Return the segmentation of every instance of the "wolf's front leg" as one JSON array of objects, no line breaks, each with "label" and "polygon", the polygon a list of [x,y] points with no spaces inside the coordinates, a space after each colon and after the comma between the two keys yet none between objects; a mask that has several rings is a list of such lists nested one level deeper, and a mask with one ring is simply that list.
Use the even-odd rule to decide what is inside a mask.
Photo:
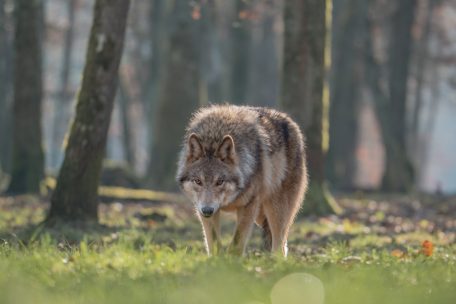
[{"label": "wolf's front leg", "polygon": [[209,256],[217,254],[221,249],[221,243],[220,220],[220,211],[217,211],[212,217],[208,218],[202,217],[204,216],[199,215],[199,218],[202,224],[204,234],[206,249]]},{"label": "wolf's front leg", "polygon": [[250,203],[245,206],[238,209],[237,212],[237,223],[235,233],[231,244],[229,248],[229,252],[238,255],[244,255],[247,243],[250,237],[255,219],[256,219],[259,209],[259,204],[257,200],[253,199]]}]

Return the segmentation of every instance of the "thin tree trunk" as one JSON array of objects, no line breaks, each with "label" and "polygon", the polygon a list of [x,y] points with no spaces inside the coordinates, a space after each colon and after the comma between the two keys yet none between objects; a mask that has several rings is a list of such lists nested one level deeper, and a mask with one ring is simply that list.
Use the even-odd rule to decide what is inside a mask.
[{"label": "thin tree trunk", "polygon": [[129,0],[97,0],[95,4],[93,22],[90,35],[82,83],[76,110],[76,116],[71,128],[64,160],[58,178],[56,188],[51,198],[51,207],[48,217],[48,221],[53,222],[58,219],[78,221],[98,220],[98,188],[103,159],[105,154],[107,137],[118,80],[118,69],[121,59],[124,41]]},{"label": "thin tree trunk", "polygon": [[66,130],[69,129],[67,125],[70,118],[71,95],[70,88],[70,80],[69,82],[73,45],[75,20],[76,0],[68,0],[67,15],[68,13],[68,26],[65,33],[62,61],[60,92],[58,93],[54,110],[53,130],[51,150],[51,168],[57,168],[61,162],[63,156],[62,149],[62,145]]},{"label": "thin tree trunk", "polygon": [[414,18],[416,5],[416,0],[402,0],[397,2],[397,7],[392,19],[392,31],[391,40],[389,48],[388,80],[389,88],[389,99],[386,106],[387,112],[385,119],[380,120],[383,124],[381,123],[383,139],[385,143],[386,161],[385,171],[382,182],[382,189],[389,191],[400,192],[409,190],[413,185],[414,176],[412,163],[410,161],[406,147],[406,109],[407,89],[412,43],[412,38],[411,33],[414,22]]},{"label": "thin tree trunk", "polygon": [[43,94],[42,75],[42,55],[41,38],[43,6],[43,1],[17,0],[15,4],[15,16],[16,22],[14,48],[15,46],[15,63],[13,121],[13,154],[11,180],[7,192],[11,194],[34,193],[39,193],[41,180],[44,174],[44,156],[42,146],[41,115],[41,106]]},{"label": "thin tree trunk", "polygon": [[[151,35],[150,40],[152,53],[150,59],[148,88],[144,97],[146,117],[148,137],[148,146],[150,151],[154,151],[154,140],[156,123],[152,117],[155,117],[160,95],[160,77],[163,77],[164,72],[163,67],[162,60],[166,55],[166,50],[168,47],[168,42],[166,38],[168,37],[168,30],[165,23],[165,16],[169,16],[168,9],[168,3],[163,0],[154,0],[151,6],[150,16],[151,26]],[[151,167],[152,156],[149,160],[148,167]],[[148,177],[150,180],[151,174],[149,169]],[[153,155],[150,152],[149,155]]]},{"label": "thin tree trunk", "polygon": [[356,150],[358,135],[358,124],[359,98],[360,90],[363,84],[363,48],[367,33],[364,22],[368,11],[368,6],[365,0],[350,0],[346,1],[336,1],[339,5],[334,13],[334,19],[335,25],[333,33],[334,37],[333,53],[332,86],[330,117],[330,146],[328,156],[328,178],[338,189],[353,189],[356,170]]},{"label": "thin tree trunk", "polygon": [[124,153],[126,161],[128,165],[131,169],[135,168],[135,158],[133,140],[133,133],[131,128],[130,109],[129,105],[131,101],[130,95],[122,77],[120,75],[119,84],[119,96],[118,100],[120,108],[120,112],[122,124],[122,134]]},{"label": "thin tree trunk", "polygon": [[248,1],[242,0],[236,0],[235,20],[233,22],[231,34],[232,43],[231,47],[232,51],[231,74],[231,97],[229,101],[232,103],[239,104],[246,102],[249,65],[249,52],[251,45],[251,21],[249,15],[252,9],[251,5]]},{"label": "thin tree trunk", "polygon": [[437,2],[436,0],[429,0],[426,9],[426,17],[425,17],[422,36],[419,42],[416,66],[416,80],[415,101],[413,108],[411,123],[410,138],[411,138],[410,151],[414,151],[413,155],[415,172],[417,185],[419,185],[419,181],[421,178],[422,171],[421,169],[423,165],[420,160],[420,154],[423,146],[420,143],[420,134],[421,136],[420,127],[421,117],[423,105],[423,90],[426,71],[429,61],[429,41],[432,25],[432,15]]},{"label": "thin tree trunk", "polygon": [[167,51],[163,70],[164,74],[160,79],[159,98],[154,117],[154,132],[149,172],[153,186],[165,190],[176,189],[175,177],[177,155],[185,129],[186,124],[192,111],[196,109],[199,103],[198,99],[199,71],[200,62],[198,40],[199,28],[192,18],[192,8],[187,1],[174,1],[172,9],[169,27],[170,31],[168,40],[169,46]]},{"label": "thin tree trunk", "polygon": [[273,107],[277,106],[279,97],[280,75],[280,69],[279,34],[276,28],[277,19],[281,16],[282,6],[281,1],[275,1],[271,0],[265,1],[262,0],[257,3],[261,8],[260,12],[261,16],[257,22],[258,24],[252,32],[252,41],[250,49],[250,65],[248,83],[249,89],[247,93],[247,102],[252,105],[257,105]]},{"label": "thin tree trunk", "polygon": [[340,212],[340,208],[330,194],[325,186],[324,167],[329,138],[329,92],[327,80],[330,59],[330,36],[332,0],[294,0],[285,2],[285,12],[284,63],[282,79],[282,107],[293,116],[304,131],[307,138],[307,150],[310,179],[310,185],[303,212],[305,214],[324,214]]},{"label": "thin tree trunk", "polygon": [[201,6],[201,37],[200,50],[201,54],[200,71],[201,75],[200,96],[200,104],[214,103],[218,103],[226,101],[223,96],[223,76],[222,72],[223,66],[221,44],[221,39],[218,34],[220,30],[220,22],[217,13],[217,0],[209,0]]},{"label": "thin tree trunk", "polygon": [[7,63],[9,59],[7,56],[8,43],[6,27],[7,22],[6,19],[6,14],[4,9],[5,5],[5,0],[0,0],[0,180],[1,178],[1,173],[5,166],[7,162],[5,155],[5,151],[7,146],[6,138],[8,133],[7,130],[7,118],[9,113],[8,104],[8,85]]}]

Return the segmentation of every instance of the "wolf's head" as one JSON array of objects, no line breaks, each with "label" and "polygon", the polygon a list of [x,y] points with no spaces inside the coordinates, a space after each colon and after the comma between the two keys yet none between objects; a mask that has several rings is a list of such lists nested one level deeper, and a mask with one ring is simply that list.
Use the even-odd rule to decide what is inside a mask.
[{"label": "wolf's head", "polygon": [[177,180],[182,190],[185,194],[193,203],[200,214],[205,217],[209,217],[216,213],[220,207],[225,206],[230,203],[238,196],[242,189],[242,185],[243,181],[241,172],[238,165],[239,162],[233,138],[229,135],[225,135],[219,144],[205,146],[197,135],[193,133],[189,137],[186,145],[182,153],[177,176]]}]

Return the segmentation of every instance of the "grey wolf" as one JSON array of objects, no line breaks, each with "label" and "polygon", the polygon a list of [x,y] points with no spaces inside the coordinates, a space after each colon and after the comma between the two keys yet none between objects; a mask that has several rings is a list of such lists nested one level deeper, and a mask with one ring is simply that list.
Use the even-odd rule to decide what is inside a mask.
[{"label": "grey wolf", "polygon": [[288,115],[272,109],[257,107],[226,105],[213,105],[199,110],[193,115],[187,129],[179,159],[176,179],[183,192],[194,205],[198,217],[202,224],[208,255],[216,253],[221,249],[220,234],[220,211],[236,212],[237,222],[233,239],[229,247],[229,252],[243,256],[254,222],[263,229],[263,238],[265,249],[287,256],[287,240],[290,228],[303,200],[308,183],[303,135],[298,126]]}]

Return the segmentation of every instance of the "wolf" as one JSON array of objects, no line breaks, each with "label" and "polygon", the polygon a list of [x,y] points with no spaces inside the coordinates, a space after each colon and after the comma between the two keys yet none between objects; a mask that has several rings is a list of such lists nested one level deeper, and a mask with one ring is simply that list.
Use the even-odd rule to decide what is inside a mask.
[{"label": "wolf", "polygon": [[202,225],[207,253],[211,256],[221,251],[220,211],[235,212],[237,216],[237,221],[233,239],[227,251],[237,255],[244,255],[247,243],[255,223],[263,229],[263,237],[264,247],[269,251],[287,256],[287,240],[290,228],[303,200],[308,184],[304,139],[299,127],[287,114],[269,108],[227,105],[214,105],[202,108],[193,114],[185,133],[183,145],[179,158],[176,179],[182,191],[194,205],[198,217]]}]

